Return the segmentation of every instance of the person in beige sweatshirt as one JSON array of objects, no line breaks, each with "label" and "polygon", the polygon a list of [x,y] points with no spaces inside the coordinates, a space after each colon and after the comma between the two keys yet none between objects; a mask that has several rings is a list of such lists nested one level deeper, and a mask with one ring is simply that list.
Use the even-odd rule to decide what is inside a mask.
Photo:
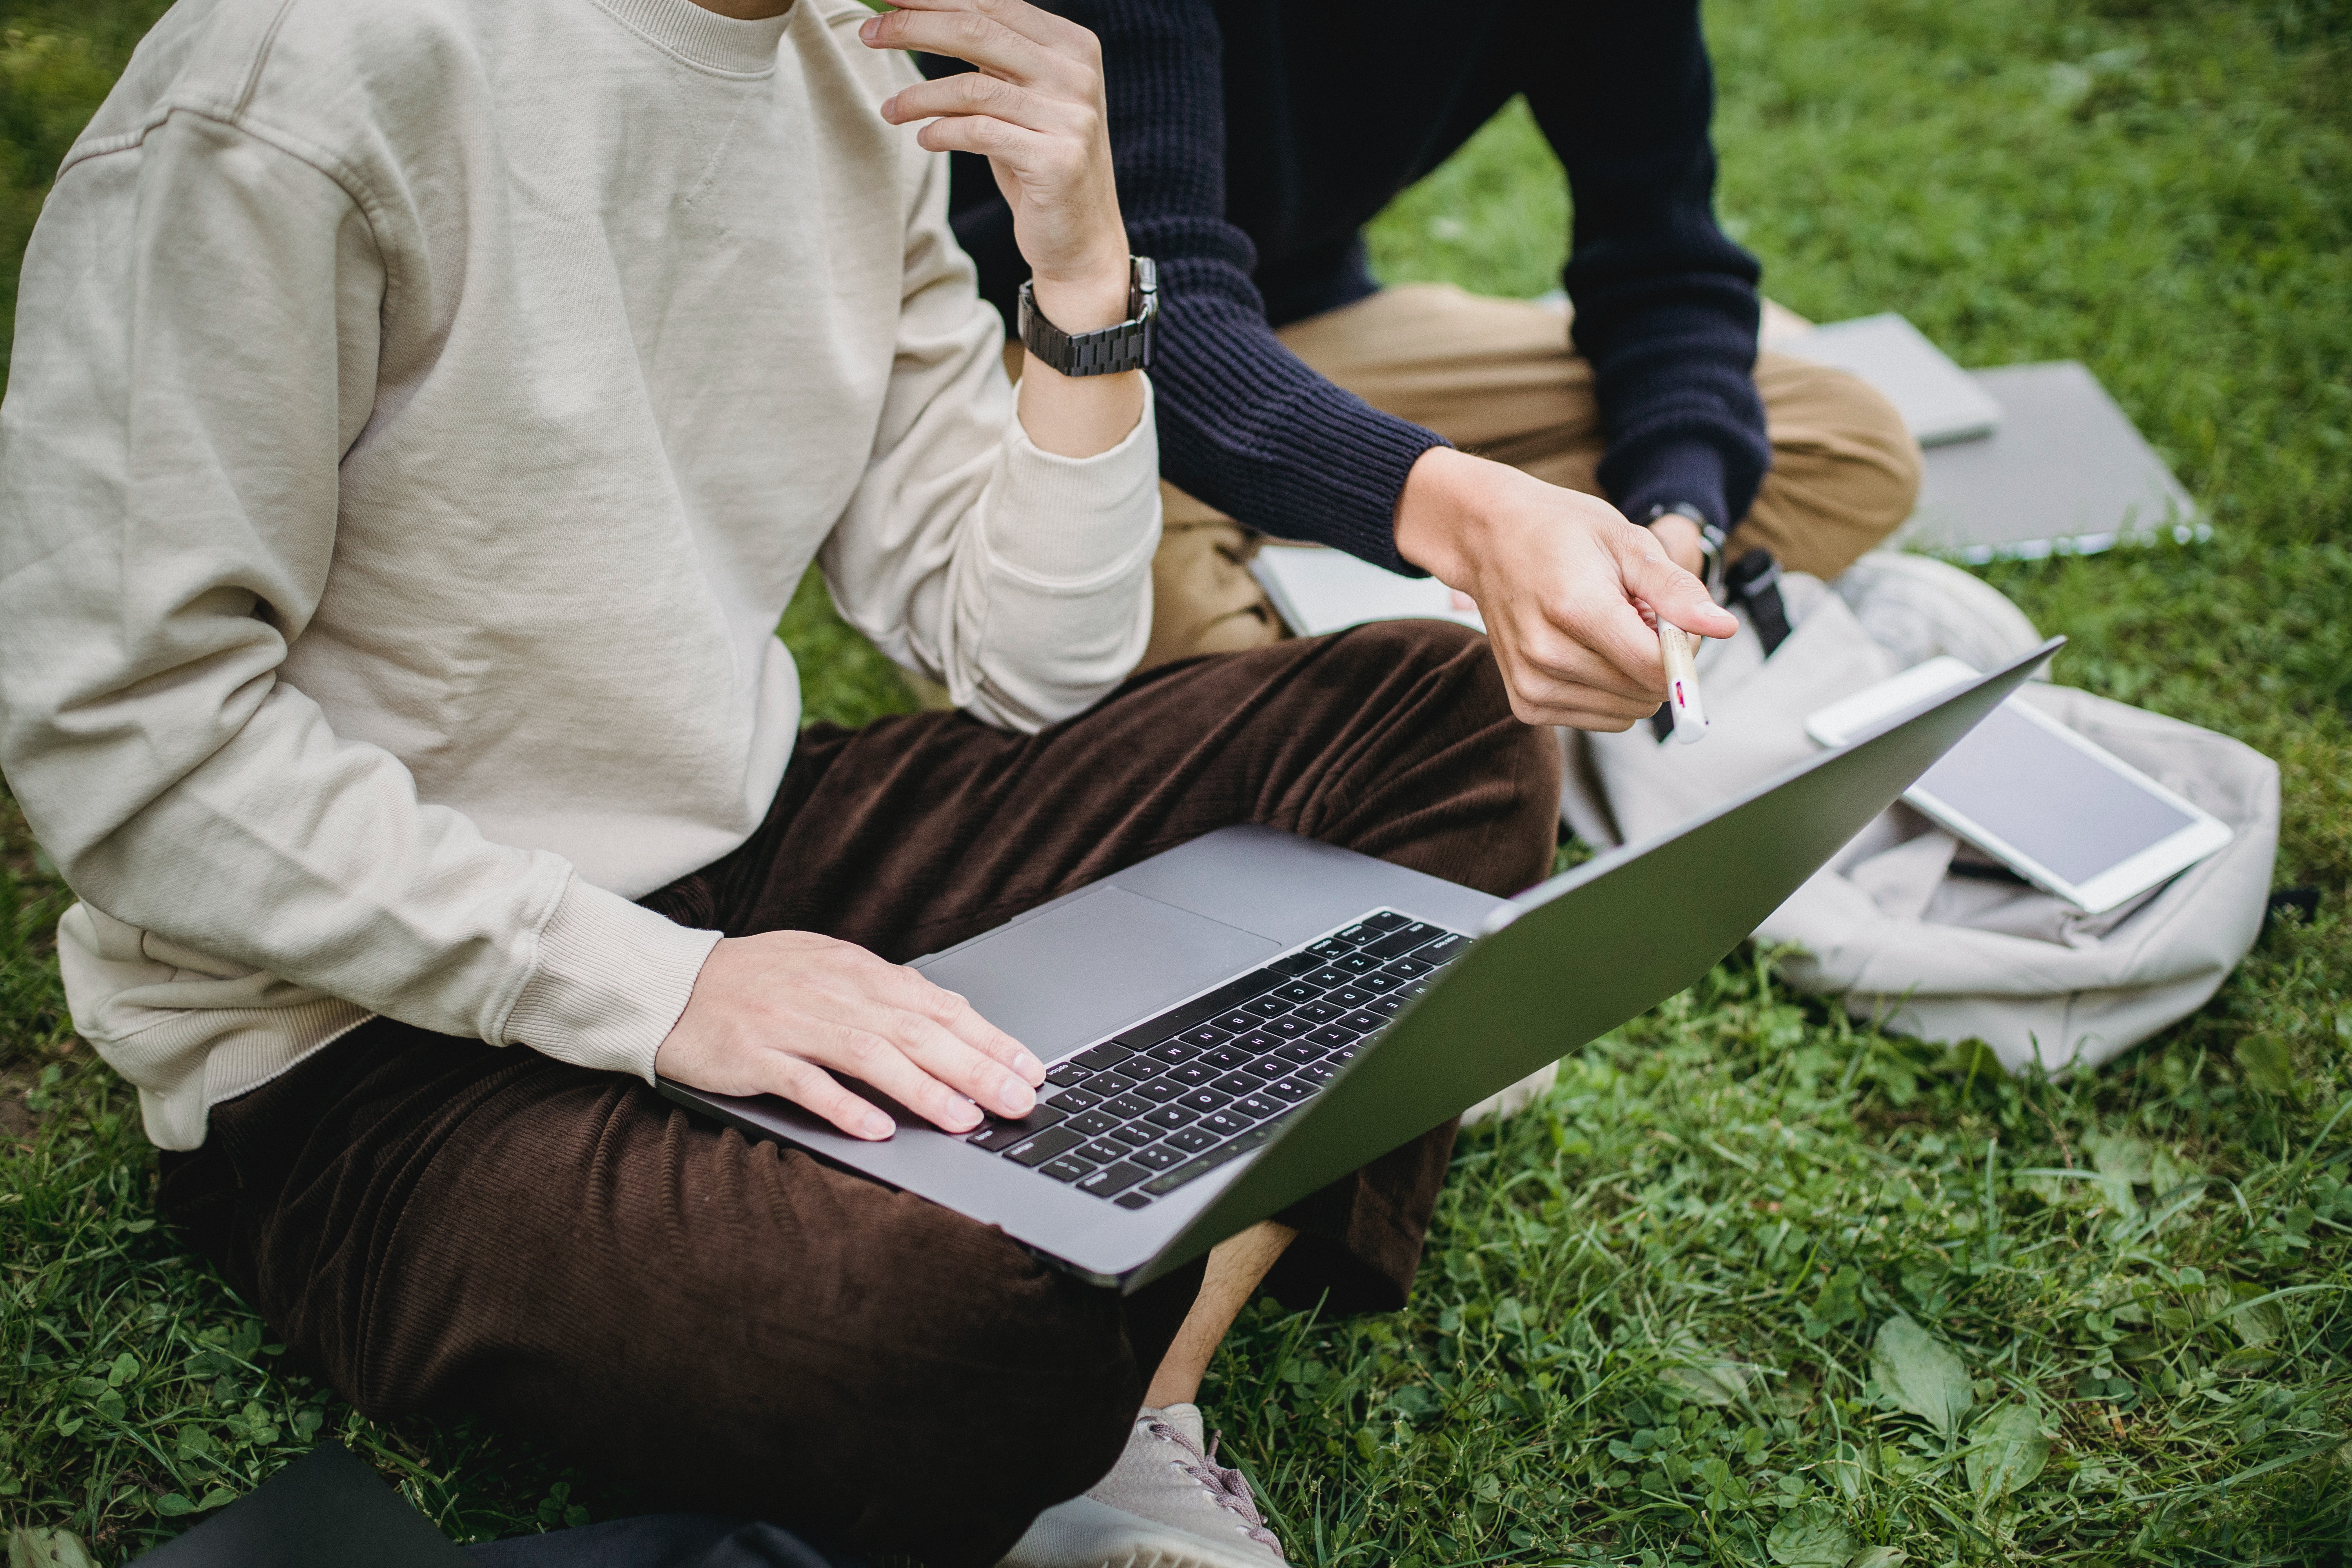
[{"label": "person in beige sweatshirt", "polygon": [[[1450,626],[1377,627],[1128,677],[1144,646],[1159,521],[1150,392],[1143,373],[1004,379],[998,326],[946,224],[948,149],[992,157],[1047,318],[1076,333],[1124,320],[1131,292],[1092,35],[1014,0],[917,0],[882,18],[846,0],[182,0],[159,23],[64,165],[25,260],[12,378],[0,414],[0,769],[75,894],[58,942],[75,1025],[139,1091],[169,1215],[306,1360],[366,1412],[476,1411],[628,1481],[642,1502],[739,1513],[935,1564],[1064,1561],[1074,1506],[1176,1564],[1279,1561],[1245,1487],[1202,1454],[1192,1392],[1232,1316],[1258,1286],[1339,1310],[1402,1301],[1453,1139],[1444,1128],[1127,1300],[1040,1266],[995,1230],[670,1108],[651,1079],[792,1098],[860,1136],[894,1131],[845,1074],[951,1131],[1030,1110],[1044,1068],[1022,1047],[902,963],[1229,822],[1265,821],[1506,893],[1546,869],[1557,797],[1557,751],[1516,719],[1484,643]],[[773,628],[813,563],[846,620],[959,706],[847,732],[803,726],[797,673]],[[1594,704],[1633,717],[1663,689],[1654,647],[1628,599],[1582,657]],[[966,57],[979,73],[924,85],[907,48]]]}]

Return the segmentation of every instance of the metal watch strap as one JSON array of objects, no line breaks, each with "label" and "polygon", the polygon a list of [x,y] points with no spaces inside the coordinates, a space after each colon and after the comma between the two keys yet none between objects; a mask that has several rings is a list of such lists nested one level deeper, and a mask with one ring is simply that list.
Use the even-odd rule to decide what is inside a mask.
[{"label": "metal watch strap", "polygon": [[1018,292],[1018,331],[1025,351],[1059,374],[1073,377],[1108,374],[1150,367],[1153,332],[1158,309],[1155,265],[1150,257],[1131,256],[1129,320],[1110,327],[1073,335],[1055,326],[1035,305],[1033,282],[1024,280]]},{"label": "metal watch strap", "polygon": [[1720,598],[1725,572],[1724,547],[1727,536],[1693,502],[1675,502],[1654,505],[1643,521],[1645,527],[1670,514],[1684,516],[1693,521],[1699,531],[1703,559],[1701,577],[1711,595]]}]

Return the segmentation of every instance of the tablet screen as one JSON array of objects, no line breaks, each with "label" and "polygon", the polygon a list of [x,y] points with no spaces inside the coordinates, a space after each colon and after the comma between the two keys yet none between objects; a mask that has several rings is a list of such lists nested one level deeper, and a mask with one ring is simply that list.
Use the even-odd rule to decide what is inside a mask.
[{"label": "tablet screen", "polygon": [[1919,780],[1915,788],[1973,821],[2051,872],[2077,887],[2190,826],[2194,819],[2004,705],[1997,709]]}]

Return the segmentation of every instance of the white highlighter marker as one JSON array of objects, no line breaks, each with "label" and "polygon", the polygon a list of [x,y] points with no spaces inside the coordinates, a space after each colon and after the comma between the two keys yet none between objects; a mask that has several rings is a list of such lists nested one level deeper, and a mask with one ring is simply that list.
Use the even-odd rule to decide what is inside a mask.
[{"label": "white highlighter marker", "polygon": [[1656,626],[1670,688],[1669,700],[1675,738],[1680,744],[1693,744],[1704,738],[1708,723],[1696,679],[1695,662],[1697,638],[1661,617]]}]

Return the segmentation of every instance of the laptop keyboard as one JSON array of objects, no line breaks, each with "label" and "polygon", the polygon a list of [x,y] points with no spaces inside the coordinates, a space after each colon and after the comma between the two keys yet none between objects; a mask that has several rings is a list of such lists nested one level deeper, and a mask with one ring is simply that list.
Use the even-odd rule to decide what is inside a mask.
[{"label": "laptop keyboard", "polygon": [[1462,935],[1383,908],[1306,947],[1055,1065],[1032,1114],[1015,1122],[992,1118],[966,1142],[1123,1208],[1138,1209],[1266,1142],[1295,1110],[1314,1098],[1368,1039],[1430,984],[1435,972],[1470,944]]}]

